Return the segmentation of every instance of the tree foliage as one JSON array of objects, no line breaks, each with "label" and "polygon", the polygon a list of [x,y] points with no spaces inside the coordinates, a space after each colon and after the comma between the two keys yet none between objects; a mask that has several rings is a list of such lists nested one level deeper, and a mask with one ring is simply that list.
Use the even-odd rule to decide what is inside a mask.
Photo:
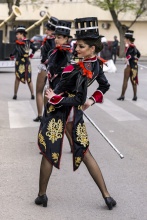
[{"label": "tree foliage", "polygon": [[111,14],[115,24],[117,28],[118,28],[121,23],[120,22],[118,19],[119,14],[122,13],[130,12],[134,14],[134,20],[130,22],[130,25],[126,28],[130,28],[143,13],[147,11],[147,0],[112,0],[88,0],[88,3],[90,3],[100,7],[101,8],[105,10],[109,10]]},{"label": "tree foliage", "polygon": [[[147,12],[147,0],[107,0],[87,0],[88,3],[92,4],[101,8],[105,10],[109,10],[115,25],[120,35],[120,55],[121,57],[124,56],[124,44],[123,40],[124,34],[128,29],[132,27],[132,26],[137,20],[140,17],[146,12]],[[119,15],[122,13],[131,13],[134,15],[134,19],[133,20],[129,22],[128,26],[124,25],[119,19]]]}]

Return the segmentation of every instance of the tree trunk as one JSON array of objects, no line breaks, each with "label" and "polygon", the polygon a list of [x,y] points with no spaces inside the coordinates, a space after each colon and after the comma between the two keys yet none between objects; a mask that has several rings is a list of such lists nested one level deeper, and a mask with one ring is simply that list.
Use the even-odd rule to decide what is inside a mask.
[{"label": "tree trunk", "polygon": [[113,19],[115,25],[118,30],[120,37],[120,42],[119,57],[121,58],[125,57],[125,48],[124,37],[125,33],[128,28],[128,27],[122,24],[121,23],[118,19],[118,17],[114,9],[110,8],[109,8],[111,15]]},{"label": "tree trunk", "polygon": [[119,29],[118,29],[120,37],[120,44],[119,57],[121,58],[125,57],[125,47],[124,36],[128,28],[126,26],[122,25],[120,25]]}]

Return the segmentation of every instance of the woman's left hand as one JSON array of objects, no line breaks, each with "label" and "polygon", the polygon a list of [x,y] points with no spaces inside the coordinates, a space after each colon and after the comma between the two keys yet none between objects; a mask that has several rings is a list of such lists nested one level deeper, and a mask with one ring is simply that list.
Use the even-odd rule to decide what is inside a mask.
[{"label": "woman's left hand", "polygon": [[50,88],[51,89],[47,89],[46,92],[45,97],[48,97],[46,98],[50,99],[54,96],[56,95],[52,89]]}]

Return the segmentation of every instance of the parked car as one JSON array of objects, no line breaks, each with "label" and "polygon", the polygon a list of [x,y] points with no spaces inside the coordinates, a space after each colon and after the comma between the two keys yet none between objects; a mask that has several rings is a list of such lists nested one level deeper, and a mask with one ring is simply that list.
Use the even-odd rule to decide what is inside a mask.
[{"label": "parked car", "polygon": [[31,40],[33,42],[34,46],[36,49],[40,49],[41,46],[43,41],[46,36],[47,35],[36,35],[32,37]]}]

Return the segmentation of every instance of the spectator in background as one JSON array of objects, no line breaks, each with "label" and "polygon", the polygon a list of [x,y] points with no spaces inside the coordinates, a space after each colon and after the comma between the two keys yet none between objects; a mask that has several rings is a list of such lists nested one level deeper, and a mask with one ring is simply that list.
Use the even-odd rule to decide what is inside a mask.
[{"label": "spectator in background", "polygon": [[115,63],[116,62],[116,58],[118,49],[118,43],[119,43],[117,39],[117,36],[114,36],[114,40],[112,44],[111,53],[113,62]]},{"label": "spectator in background", "polygon": [[101,41],[103,44],[103,48],[101,52],[100,53],[100,57],[101,57],[106,60],[110,60],[111,58],[111,53],[109,49],[108,42],[107,44],[107,40],[104,36],[101,40]]},{"label": "spectator in background", "polygon": [[104,59],[105,60],[107,60],[106,65],[103,66],[103,71],[106,72],[112,73],[113,72],[115,73],[117,70],[115,65],[112,59],[111,51],[108,44],[106,37],[102,37],[104,38],[101,38],[101,42],[103,43],[103,48],[101,52],[100,53],[100,57]]}]

